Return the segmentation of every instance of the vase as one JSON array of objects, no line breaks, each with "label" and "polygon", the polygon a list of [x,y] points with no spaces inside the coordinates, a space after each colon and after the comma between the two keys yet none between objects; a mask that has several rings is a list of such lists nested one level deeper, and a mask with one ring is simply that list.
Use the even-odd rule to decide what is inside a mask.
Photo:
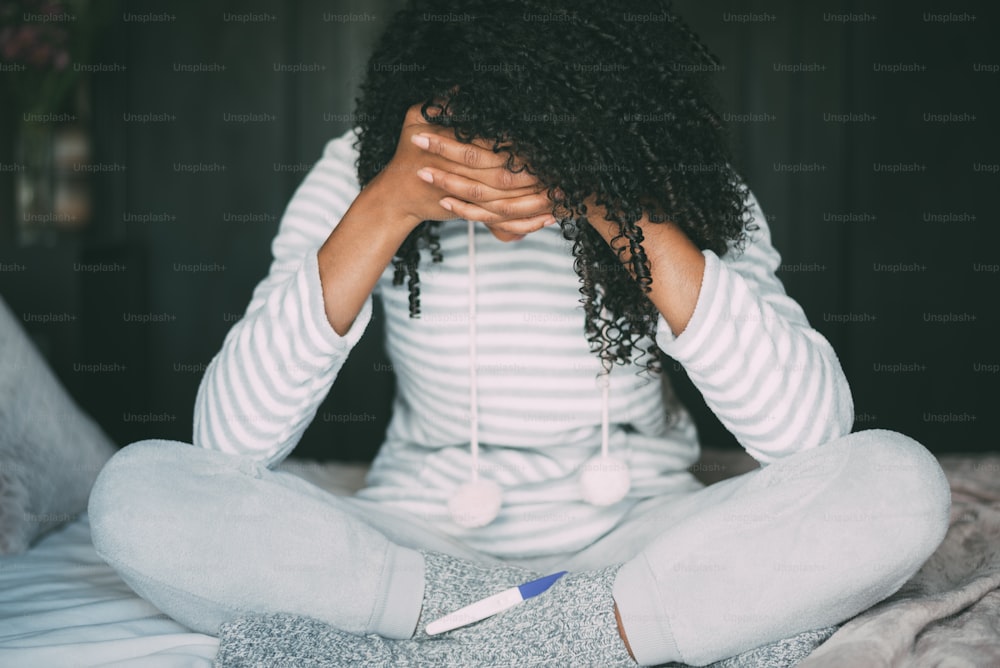
[{"label": "vase", "polygon": [[15,154],[19,168],[15,185],[15,215],[16,235],[20,245],[32,245],[51,237],[55,211],[56,173],[54,163],[54,127],[52,123],[29,120],[30,114],[24,114],[19,124]]},{"label": "vase", "polygon": [[33,116],[27,114],[22,117],[17,142],[18,176],[15,189],[17,240],[22,246],[40,243],[51,245],[58,243],[59,232],[72,232],[88,224],[91,212],[90,186],[86,167],[90,160],[90,142],[83,124],[77,121],[57,123],[27,120]]}]

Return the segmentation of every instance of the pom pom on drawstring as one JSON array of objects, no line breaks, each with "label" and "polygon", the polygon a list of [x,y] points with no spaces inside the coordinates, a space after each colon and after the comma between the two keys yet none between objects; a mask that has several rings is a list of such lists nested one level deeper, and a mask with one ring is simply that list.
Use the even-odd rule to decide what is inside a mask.
[{"label": "pom pom on drawstring", "polygon": [[630,474],[628,466],[618,458],[607,456],[598,456],[589,460],[584,464],[580,479],[581,492],[584,500],[593,505],[600,506],[612,505],[623,499],[630,489]]},{"label": "pom pom on drawstring", "polygon": [[448,502],[448,506],[453,522],[465,528],[476,528],[488,525],[498,516],[502,501],[502,492],[500,486],[492,480],[480,479],[462,484]]}]

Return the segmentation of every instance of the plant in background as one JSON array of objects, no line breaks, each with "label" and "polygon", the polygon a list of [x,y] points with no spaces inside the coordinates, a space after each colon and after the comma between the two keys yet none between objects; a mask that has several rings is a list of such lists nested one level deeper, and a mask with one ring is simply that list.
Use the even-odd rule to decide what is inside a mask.
[{"label": "plant in background", "polygon": [[[86,103],[73,98],[89,65],[93,43],[100,27],[116,3],[91,0],[0,0],[0,89],[15,126],[10,129],[16,138],[15,156],[19,168],[15,191],[16,215],[21,243],[30,243],[37,239],[42,229],[52,223],[62,227],[75,227],[85,223],[89,215],[89,197],[82,177],[73,175],[70,163],[88,162],[89,158],[86,126]],[[56,153],[67,157],[57,160]]]},{"label": "plant in background", "polygon": [[3,80],[13,102],[21,114],[52,114],[61,112],[82,71],[73,65],[86,61],[89,56],[90,38],[94,30],[94,18],[89,0],[0,0],[0,56],[3,62]]}]

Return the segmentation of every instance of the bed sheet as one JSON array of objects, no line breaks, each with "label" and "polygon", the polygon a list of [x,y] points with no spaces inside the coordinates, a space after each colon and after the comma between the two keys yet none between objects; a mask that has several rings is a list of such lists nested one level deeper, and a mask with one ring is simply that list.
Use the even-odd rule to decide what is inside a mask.
[{"label": "bed sheet", "polygon": [[[42,538],[25,554],[0,558],[0,668],[76,668],[122,666],[141,668],[196,668],[212,666],[218,647],[218,638],[190,631],[137,596],[97,554],[91,541],[89,517],[85,514]],[[349,494],[362,487],[367,465],[287,460],[279,467],[336,494]]]},{"label": "bed sheet", "polygon": [[72,522],[46,536],[26,553],[0,559],[0,666],[32,668],[73,668],[119,666],[159,668],[200,667],[211,666],[218,648],[218,638],[192,632],[137,596],[97,554],[91,542],[89,519],[85,513]]}]

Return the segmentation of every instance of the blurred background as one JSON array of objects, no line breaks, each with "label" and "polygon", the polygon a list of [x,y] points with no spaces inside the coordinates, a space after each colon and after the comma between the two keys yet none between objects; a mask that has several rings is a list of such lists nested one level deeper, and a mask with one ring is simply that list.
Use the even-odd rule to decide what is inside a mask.
[{"label": "blurred background", "polygon": [[[69,390],[119,444],[152,437],[190,440],[193,403],[201,374],[269,266],[271,242],[288,199],[329,140],[352,128],[354,101],[370,47],[399,1],[253,0],[120,1],[0,0],[0,290]],[[905,432],[938,453],[996,449],[998,424],[997,288],[1000,277],[994,205],[1000,186],[1000,135],[997,131],[1000,66],[995,5],[987,2],[755,1],[681,0],[675,5],[724,64],[717,73],[722,110],[731,125],[738,166],[768,214],[786,288],[838,352],[854,392],[858,429],[885,428]],[[384,435],[394,380],[383,355],[381,320],[375,317],[295,455],[360,461],[371,457]],[[706,445],[737,447],[675,365],[670,371],[681,396],[694,412]]]}]

